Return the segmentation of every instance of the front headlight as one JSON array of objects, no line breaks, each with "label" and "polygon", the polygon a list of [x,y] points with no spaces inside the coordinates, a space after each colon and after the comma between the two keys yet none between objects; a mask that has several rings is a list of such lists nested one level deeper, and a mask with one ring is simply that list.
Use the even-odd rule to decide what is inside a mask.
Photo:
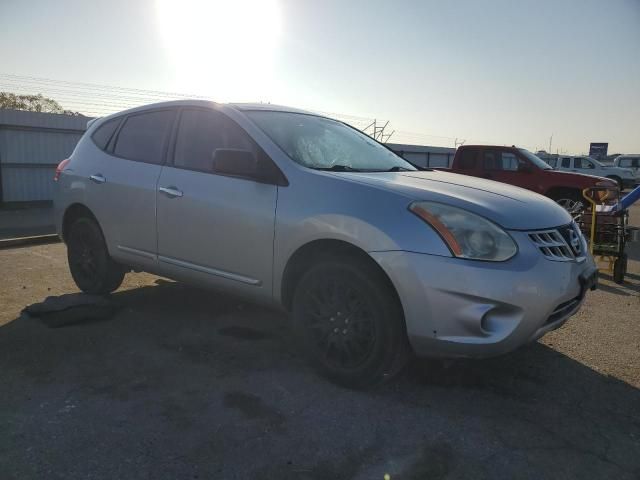
[{"label": "front headlight", "polygon": [[476,260],[493,261],[506,261],[515,255],[517,251],[517,246],[511,237],[501,228],[487,219],[462,209],[438,203],[423,201],[417,201],[409,205],[409,210],[427,223],[438,232],[453,254],[457,257]]}]

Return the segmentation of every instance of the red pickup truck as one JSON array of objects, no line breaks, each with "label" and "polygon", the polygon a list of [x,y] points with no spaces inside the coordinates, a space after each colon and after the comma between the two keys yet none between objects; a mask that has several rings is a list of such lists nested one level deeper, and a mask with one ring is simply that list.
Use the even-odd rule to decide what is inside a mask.
[{"label": "red pickup truck", "polygon": [[471,145],[465,145],[458,148],[449,171],[457,173],[486,178],[524,188],[541,194],[553,199],[568,210],[572,211],[582,199],[582,189],[595,186],[617,188],[616,183],[606,178],[555,170],[537,156],[523,148],[499,146]]}]

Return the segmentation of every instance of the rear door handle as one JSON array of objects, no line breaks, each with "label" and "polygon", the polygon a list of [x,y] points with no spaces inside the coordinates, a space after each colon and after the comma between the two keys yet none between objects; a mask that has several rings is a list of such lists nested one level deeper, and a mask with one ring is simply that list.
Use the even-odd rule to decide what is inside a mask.
[{"label": "rear door handle", "polygon": [[101,174],[100,173],[89,176],[91,177],[88,178],[95,183],[100,184],[104,183],[106,182],[106,178]]},{"label": "rear door handle", "polygon": [[161,187],[157,190],[165,194],[169,197],[172,198],[181,197],[183,196],[183,192],[173,186],[169,186],[171,187]]}]

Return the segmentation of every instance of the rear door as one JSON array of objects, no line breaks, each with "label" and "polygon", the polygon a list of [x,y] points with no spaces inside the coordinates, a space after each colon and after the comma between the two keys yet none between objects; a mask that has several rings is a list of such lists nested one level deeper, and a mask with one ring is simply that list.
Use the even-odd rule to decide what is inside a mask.
[{"label": "rear door", "polygon": [[107,145],[105,158],[89,172],[91,181],[90,206],[99,220],[113,256],[121,261],[134,265],[146,265],[154,262],[157,248],[155,219],[157,183],[164,160],[169,134],[174,122],[176,111],[167,109],[147,111],[126,116],[112,135]]},{"label": "rear door", "polygon": [[252,179],[218,175],[213,170],[213,153],[217,148],[253,150],[256,155],[262,155],[261,150],[242,128],[222,113],[211,109],[185,108],[181,112],[175,139],[171,163],[163,168],[158,185],[157,204],[158,260],[177,278],[186,276],[193,280],[202,280],[215,286],[235,290],[250,290],[255,294],[271,297],[271,278],[277,189],[275,185],[256,182]]},{"label": "rear door", "polygon": [[474,176],[483,176],[484,173],[478,160],[478,154],[479,152],[477,148],[471,148],[459,147],[461,148],[456,155],[454,163],[455,171],[457,173]]}]

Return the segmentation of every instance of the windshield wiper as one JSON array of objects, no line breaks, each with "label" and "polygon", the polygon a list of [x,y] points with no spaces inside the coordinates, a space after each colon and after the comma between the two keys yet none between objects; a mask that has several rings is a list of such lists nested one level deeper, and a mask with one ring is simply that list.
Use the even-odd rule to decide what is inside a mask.
[{"label": "windshield wiper", "polygon": [[327,171],[353,172],[357,172],[362,171],[346,165],[339,164],[335,164],[330,167],[312,167],[316,170]]},{"label": "windshield wiper", "polygon": [[414,171],[410,169],[405,167],[397,166],[394,166],[385,171],[389,172],[393,172],[408,171]]}]

